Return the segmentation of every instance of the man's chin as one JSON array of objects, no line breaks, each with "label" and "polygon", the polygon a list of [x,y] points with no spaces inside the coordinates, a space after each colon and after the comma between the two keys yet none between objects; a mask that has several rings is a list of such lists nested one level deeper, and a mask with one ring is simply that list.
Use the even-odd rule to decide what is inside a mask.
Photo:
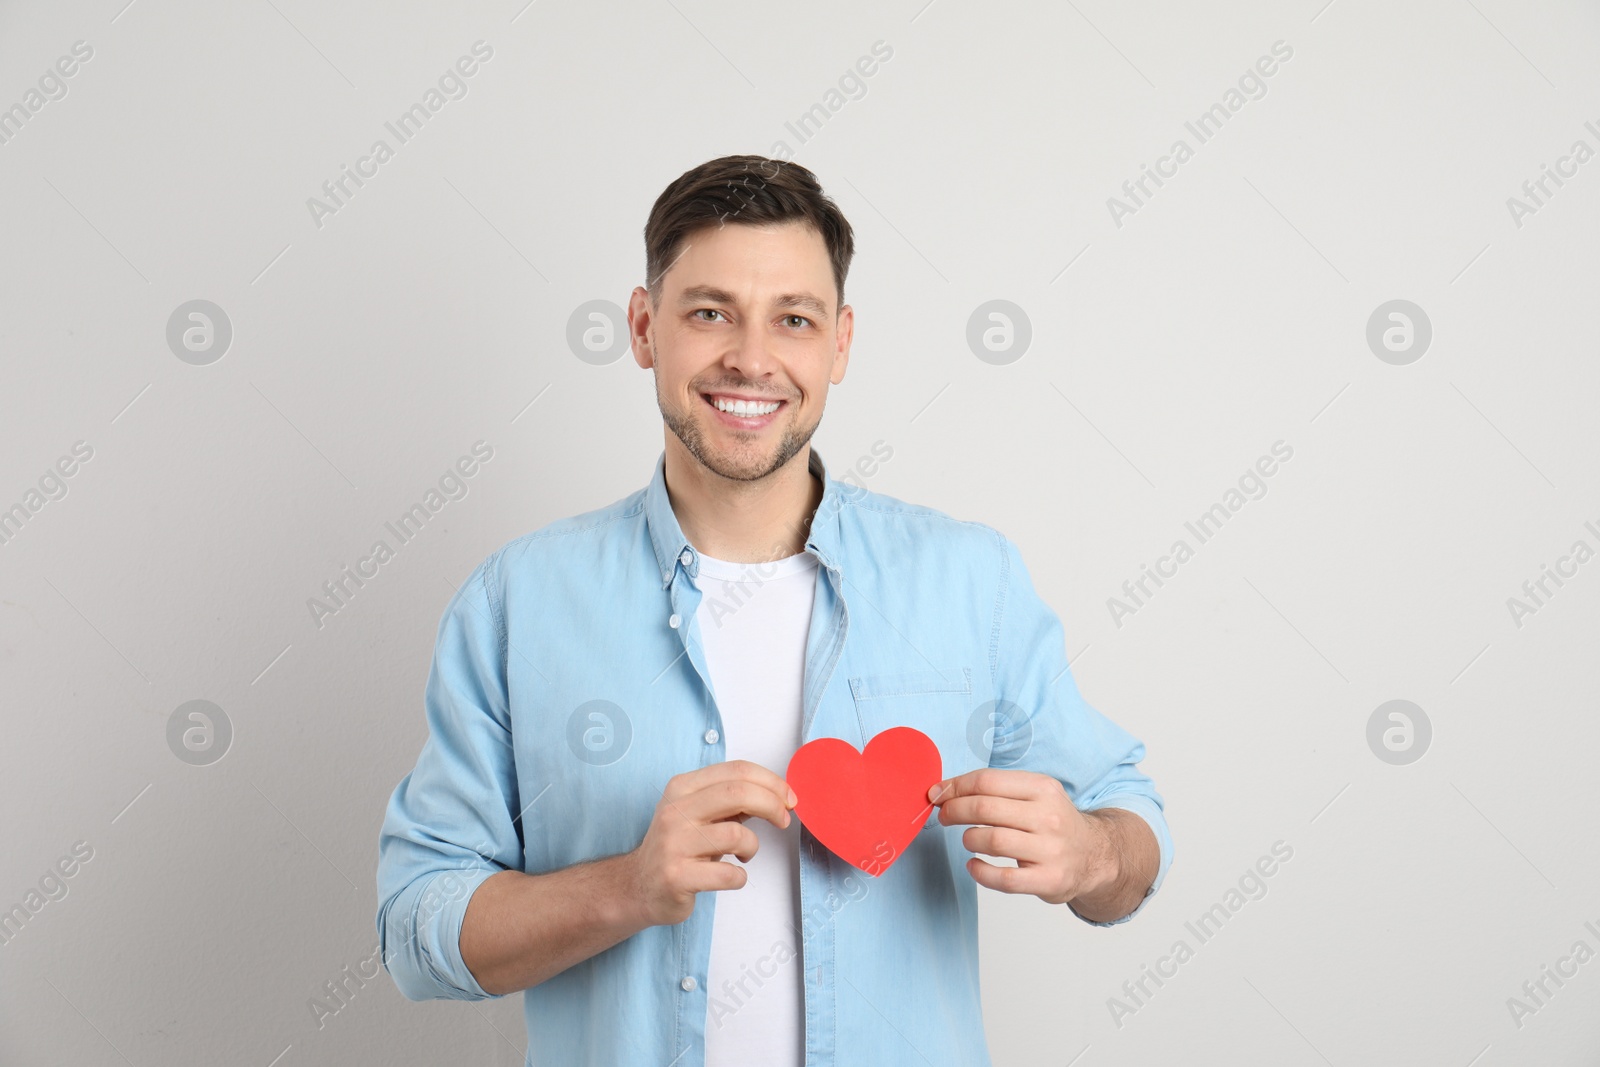
[{"label": "man's chin", "polygon": [[738,449],[710,449],[706,455],[698,457],[705,466],[714,473],[731,480],[742,481],[754,481],[774,472],[779,465],[777,448],[769,447],[758,451]]},{"label": "man's chin", "polygon": [[670,417],[663,405],[663,413],[669,432],[678,439],[688,453],[706,470],[732,481],[752,482],[767,477],[783,467],[805,448],[816,428],[803,432],[791,425],[771,425],[756,433],[737,434],[699,420],[682,418],[675,413]]},{"label": "man's chin", "polygon": [[698,435],[699,447],[690,449],[703,466],[719,476],[736,481],[755,481],[771,475],[791,460],[804,445],[804,441],[797,442],[779,427],[771,427],[766,440],[732,441],[718,439],[715,429]]}]

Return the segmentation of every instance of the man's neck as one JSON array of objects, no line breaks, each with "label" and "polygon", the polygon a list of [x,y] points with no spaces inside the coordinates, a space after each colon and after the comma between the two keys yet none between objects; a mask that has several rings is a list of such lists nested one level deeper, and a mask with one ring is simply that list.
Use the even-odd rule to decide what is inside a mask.
[{"label": "man's neck", "polygon": [[665,476],[670,504],[689,543],[710,557],[741,563],[766,562],[803,552],[811,518],[823,497],[823,484],[809,473],[809,443],[779,470],[753,483],[727,479],[702,466],[671,433],[666,434]]}]

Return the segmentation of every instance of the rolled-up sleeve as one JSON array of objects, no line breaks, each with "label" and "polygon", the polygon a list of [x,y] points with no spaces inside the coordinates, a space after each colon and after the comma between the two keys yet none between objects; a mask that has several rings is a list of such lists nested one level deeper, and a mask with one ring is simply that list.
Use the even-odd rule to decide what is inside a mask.
[{"label": "rolled-up sleeve", "polygon": [[1120,924],[1135,916],[1160,887],[1172,862],[1173,847],[1161,797],[1151,780],[1138,766],[1146,754],[1143,743],[1090,705],[1080,694],[1068,666],[1063,629],[1056,614],[1038,597],[1016,545],[997,533],[1001,547],[1001,579],[995,614],[995,692],[1003,704],[996,709],[1000,719],[990,765],[1040,772],[1058,779],[1079,811],[1121,807],[1138,815],[1149,825],[1159,847],[1159,868],[1146,895],[1128,916],[1105,922],[1083,919],[1096,927]]},{"label": "rolled-up sleeve", "polygon": [[438,628],[435,651],[423,698],[429,733],[413,770],[400,781],[389,801],[381,830],[377,876],[377,928],[383,964],[404,996],[413,1001],[432,999],[482,1000],[489,997],[465,965],[459,947],[462,920],[473,892],[486,878],[505,869],[522,869],[518,798],[505,672],[504,626],[498,599],[494,597],[495,555],[481,563],[450,600]]}]

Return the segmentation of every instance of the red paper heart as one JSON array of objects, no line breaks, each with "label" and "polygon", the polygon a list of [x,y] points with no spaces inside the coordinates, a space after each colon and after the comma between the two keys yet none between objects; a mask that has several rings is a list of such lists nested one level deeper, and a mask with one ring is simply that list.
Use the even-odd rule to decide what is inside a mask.
[{"label": "red paper heart", "polygon": [[800,747],[787,766],[785,778],[798,797],[795,812],[805,827],[839,857],[876,878],[897,859],[920,830],[931,809],[927,791],[942,778],[940,751],[929,737],[911,726],[888,728],[872,737],[862,752],[840,738],[818,738]]}]

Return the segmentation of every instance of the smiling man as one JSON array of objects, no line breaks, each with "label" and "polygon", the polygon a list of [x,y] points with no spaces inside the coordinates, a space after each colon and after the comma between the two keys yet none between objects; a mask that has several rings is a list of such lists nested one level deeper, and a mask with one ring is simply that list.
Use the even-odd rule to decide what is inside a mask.
[{"label": "smiling man", "polygon": [[[658,197],[645,228],[647,286],[633,291],[628,314],[635,362],[652,371],[666,442],[648,486],[607,507],[553,524],[503,545],[473,570],[445,611],[424,696],[429,739],[389,802],[380,840],[377,923],[385,966],[407,998],[481,999],[523,990],[531,1063],[571,1065],[989,1065],[979,992],[976,888],[1032,895],[1103,927],[1126,921],[1161,884],[1173,855],[1161,798],[1139,767],[1144,745],[1083,701],[1068,670],[1061,625],[1034,590],[1015,545],[993,528],[852,486],[830,475],[810,441],[849,362],[854,313],[842,298],[854,244],[850,225],[805,167],[757,156],[726,156],[685,172]],[[796,795],[780,775],[801,743],[838,736],[857,748],[892,726],[916,726],[939,746],[944,772],[913,841],[875,878],[835,857],[793,817]]]}]

